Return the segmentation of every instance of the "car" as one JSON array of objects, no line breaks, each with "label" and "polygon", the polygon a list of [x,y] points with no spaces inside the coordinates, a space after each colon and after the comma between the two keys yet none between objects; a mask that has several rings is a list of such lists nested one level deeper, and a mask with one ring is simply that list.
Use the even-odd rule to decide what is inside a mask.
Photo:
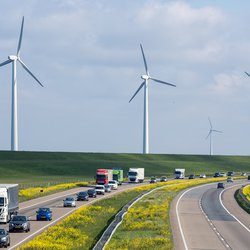
[{"label": "car", "polygon": [[118,187],[118,182],[116,180],[112,180],[108,182],[108,185],[110,185],[112,190],[116,190]]},{"label": "car", "polygon": [[227,176],[234,176],[235,174],[235,172],[233,171],[228,171]]},{"label": "car", "polygon": [[220,177],[225,177],[226,175],[226,173],[222,173],[224,172],[220,173]]},{"label": "car", "polygon": [[95,190],[97,194],[101,194],[104,195],[105,193],[105,189],[104,185],[96,185],[95,188]]},{"label": "car", "polygon": [[104,186],[105,188],[105,192],[111,192],[111,186],[109,184],[105,184]]},{"label": "car", "polygon": [[195,175],[194,174],[190,174],[192,175],[189,175],[188,179],[195,179]]},{"label": "car", "polygon": [[246,173],[245,172],[241,172],[240,176],[241,175],[242,176],[246,176]]},{"label": "car", "polygon": [[75,198],[73,197],[66,197],[63,201],[63,207],[76,207],[76,205]]},{"label": "car", "polygon": [[217,188],[223,188],[224,190],[224,183],[220,182],[217,184]]},{"label": "car", "polygon": [[250,180],[250,175],[248,175],[248,180]]},{"label": "car", "polygon": [[206,175],[204,174],[200,174],[199,178],[206,178]]},{"label": "car", "polygon": [[79,192],[77,195],[77,201],[88,201],[89,200],[89,196],[87,192],[85,191],[81,191],[83,192]]},{"label": "car", "polygon": [[221,173],[220,172],[216,172],[214,175],[214,177],[221,177]]},{"label": "car", "polygon": [[9,232],[18,231],[22,231],[29,232],[30,230],[30,224],[29,217],[25,215],[18,215],[20,214],[12,216],[10,221],[9,222]]},{"label": "car", "polygon": [[160,180],[160,182],[166,182],[167,181],[167,177],[163,176],[162,176]]},{"label": "car", "polygon": [[87,192],[89,196],[89,197],[93,197],[96,198],[97,197],[96,190],[94,189],[91,189],[87,190]]},{"label": "car", "polygon": [[155,177],[151,177],[150,182],[151,183],[156,183],[157,181],[157,179]]},{"label": "car", "polygon": [[37,221],[43,220],[47,220],[51,221],[52,219],[52,211],[51,209],[46,207],[41,207],[43,208],[39,208],[36,212],[36,217]]},{"label": "car", "polygon": [[8,248],[6,247],[10,246],[10,239],[9,232],[6,230],[2,228],[0,228],[0,246],[3,247]]},{"label": "car", "polygon": [[233,182],[233,178],[232,177],[228,177],[227,180],[228,183],[232,183]]}]

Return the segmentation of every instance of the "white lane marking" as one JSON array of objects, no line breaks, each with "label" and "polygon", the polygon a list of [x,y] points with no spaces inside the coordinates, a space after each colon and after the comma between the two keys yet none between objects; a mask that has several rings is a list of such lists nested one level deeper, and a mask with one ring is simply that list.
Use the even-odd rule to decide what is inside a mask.
[{"label": "white lane marking", "polygon": [[223,190],[220,194],[219,199],[222,206],[228,214],[232,216],[239,224],[249,232],[250,232],[250,229],[245,225],[234,215],[228,211],[228,210],[224,205],[222,201],[222,194],[228,189],[230,189],[236,186],[242,185],[243,184],[239,184],[235,185]]},{"label": "white lane marking", "polygon": [[216,182],[212,182],[214,183],[203,184],[205,185],[199,185],[189,189],[182,193],[182,194],[178,199],[176,205],[176,212],[177,218],[179,229],[181,233],[182,240],[185,248],[185,250],[189,250],[188,249],[185,237],[183,231],[181,224],[178,210],[179,204],[180,201],[185,194],[195,189],[206,186],[211,185],[215,185]]},{"label": "white lane marking", "polygon": [[[93,201],[89,201],[89,202],[82,205],[78,207],[76,207],[60,217],[46,225],[33,233],[21,241],[19,242],[15,245],[9,248],[9,250],[13,249],[20,245],[29,239],[33,237],[37,234],[44,230],[50,226],[54,224],[70,214],[74,212],[80,208],[93,203],[97,201],[97,200],[91,200]],[[104,198],[103,196],[102,198]],[[97,199],[99,200],[101,199]]]}]

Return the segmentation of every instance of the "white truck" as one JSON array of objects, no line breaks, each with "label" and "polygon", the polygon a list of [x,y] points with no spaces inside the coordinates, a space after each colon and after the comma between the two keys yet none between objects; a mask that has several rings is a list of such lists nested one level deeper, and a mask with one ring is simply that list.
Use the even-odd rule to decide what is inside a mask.
[{"label": "white truck", "polygon": [[174,175],[175,177],[175,179],[184,179],[185,177],[185,169],[175,169]]},{"label": "white truck", "polygon": [[128,174],[128,178],[129,182],[138,182],[142,183],[144,180],[144,168],[130,168]]},{"label": "white truck", "polygon": [[10,219],[13,214],[17,214],[19,208],[18,199],[18,184],[0,184],[0,223],[7,223]]}]

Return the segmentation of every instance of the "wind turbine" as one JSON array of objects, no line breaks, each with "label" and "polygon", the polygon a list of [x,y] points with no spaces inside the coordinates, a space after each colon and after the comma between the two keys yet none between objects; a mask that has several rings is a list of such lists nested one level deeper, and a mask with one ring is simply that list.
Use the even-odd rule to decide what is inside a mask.
[{"label": "wind turbine", "polygon": [[144,154],[148,154],[149,152],[149,148],[148,129],[148,88],[149,80],[152,80],[156,82],[176,87],[176,85],[160,80],[153,78],[149,75],[149,73],[145,56],[142,45],[140,43],[140,46],[144,63],[146,74],[141,76],[141,77],[143,80],[143,81],[137,90],[132,97],[129,102],[131,102],[133,99],[142,88],[144,87],[144,111],[143,130],[143,152]]},{"label": "wind turbine", "polygon": [[23,62],[20,57],[20,52],[22,40],[23,32],[24,21],[24,17],[22,18],[22,22],[21,29],[19,39],[17,51],[16,55],[12,55],[8,56],[8,60],[5,61],[0,64],[0,67],[10,63],[12,63],[12,99],[11,120],[11,150],[14,151],[18,151],[18,123],[17,118],[18,120],[17,113],[17,83],[16,72],[17,60],[27,72],[43,87],[42,83],[41,83]]},{"label": "wind turbine", "polygon": [[208,118],[210,125],[210,129],[208,134],[206,138],[206,140],[209,136],[210,138],[210,156],[213,155],[213,143],[212,136],[213,132],[222,133],[224,132],[217,130],[213,129],[212,123],[210,119],[211,118]]}]

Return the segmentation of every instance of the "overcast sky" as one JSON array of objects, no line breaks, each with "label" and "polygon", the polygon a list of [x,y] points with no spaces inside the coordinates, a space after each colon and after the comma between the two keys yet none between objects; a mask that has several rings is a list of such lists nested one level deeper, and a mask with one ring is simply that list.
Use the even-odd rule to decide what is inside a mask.
[{"label": "overcast sky", "polygon": [[[19,64],[17,69],[18,100],[19,149],[27,151],[59,151],[125,153],[141,153],[143,133],[143,90],[129,104],[129,100],[142,82],[140,76],[145,73],[140,47],[142,43],[151,76],[177,85],[177,89],[150,81],[149,88],[149,153],[166,154],[209,154],[209,140],[205,140],[210,128],[208,117],[210,117],[214,128],[224,132],[214,134],[214,154],[223,155],[250,155],[250,79],[243,71],[250,71],[250,0],[219,0],[201,1],[197,0],[181,1],[155,0],[149,1],[95,0],[53,0],[49,1],[23,0],[14,1],[0,1],[0,63],[7,60],[8,55],[16,54],[21,25],[22,16],[25,16],[22,46],[20,55],[23,61],[43,84],[44,88],[40,87]],[[10,150],[11,78],[11,64],[0,67],[0,150]]]}]

